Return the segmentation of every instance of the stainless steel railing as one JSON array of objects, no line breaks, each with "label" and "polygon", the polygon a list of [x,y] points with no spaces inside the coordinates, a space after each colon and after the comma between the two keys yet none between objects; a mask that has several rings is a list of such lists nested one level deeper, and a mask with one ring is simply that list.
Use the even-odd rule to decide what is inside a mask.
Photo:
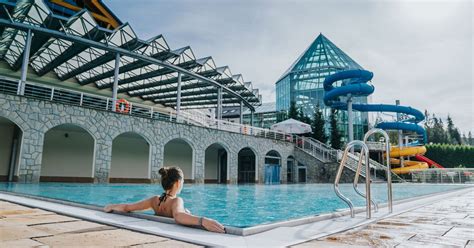
[{"label": "stainless steel railing", "polygon": [[335,149],[313,138],[308,137],[296,136],[295,136],[293,140],[293,143],[294,141],[296,147],[317,158],[318,158],[324,162],[330,162],[334,161],[334,162],[338,160],[338,150]]},{"label": "stainless steel railing", "polygon": [[339,182],[342,175],[343,170],[346,166],[346,162],[348,158],[348,155],[351,149],[357,146],[361,147],[361,153],[360,162],[364,158],[366,169],[366,179],[365,177],[366,185],[366,196],[365,194],[366,202],[366,214],[368,219],[372,218],[371,217],[371,201],[370,184],[371,182],[370,177],[369,154],[369,150],[366,144],[362,141],[358,140],[355,140],[348,143],[344,151],[336,176],[334,184],[334,189],[337,196],[349,205],[351,217],[355,217],[354,208],[352,201],[341,193],[339,189]]},{"label": "stainless steel railing", "polygon": [[[364,136],[364,143],[368,144],[367,143],[370,136],[376,133],[382,134],[384,136],[385,140],[386,168],[387,188],[388,200],[388,204],[389,212],[391,213],[393,212],[393,208],[392,203],[393,203],[392,196],[392,181],[391,177],[392,171],[391,173],[390,156],[390,142],[389,135],[384,130],[376,128],[369,130]],[[354,181],[354,187],[357,187],[358,174],[356,172],[356,177]],[[359,163],[358,170],[359,171],[361,167],[361,163]],[[377,210],[378,208],[374,201],[375,209]]]}]

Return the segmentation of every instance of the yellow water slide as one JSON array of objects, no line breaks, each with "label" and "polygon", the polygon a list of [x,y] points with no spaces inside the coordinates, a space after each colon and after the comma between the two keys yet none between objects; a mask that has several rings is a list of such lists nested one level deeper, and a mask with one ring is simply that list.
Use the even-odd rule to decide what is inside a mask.
[{"label": "yellow water slide", "polygon": [[[397,158],[408,156],[422,155],[426,153],[426,146],[415,146],[413,147],[402,147],[401,149],[398,147],[392,147],[390,151],[391,162],[392,166],[400,166],[400,159]],[[425,162],[413,161],[409,161],[407,160],[403,162],[403,166],[397,168],[393,168],[392,171],[396,174],[409,174],[410,170],[419,169],[428,169],[429,165]]]}]

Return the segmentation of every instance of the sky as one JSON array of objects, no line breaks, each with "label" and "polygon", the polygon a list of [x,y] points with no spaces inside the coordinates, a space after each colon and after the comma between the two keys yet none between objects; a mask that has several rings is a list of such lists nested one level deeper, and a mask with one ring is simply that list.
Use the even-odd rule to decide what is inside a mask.
[{"label": "sky", "polygon": [[172,50],[190,45],[197,58],[212,56],[218,66],[228,65],[233,74],[242,74],[245,81],[252,81],[255,88],[259,88],[265,102],[275,102],[275,82],[321,32],[363,67],[375,73],[372,83],[375,87],[372,103],[394,103],[398,98],[402,105],[409,105],[422,111],[427,110],[444,119],[449,114],[463,133],[474,132],[474,47],[474,6],[471,0],[447,0],[443,1],[417,0],[381,0],[377,1],[357,0],[215,0],[103,0],[122,22],[128,22],[140,38],[147,39],[158,34],[163,34]]}]

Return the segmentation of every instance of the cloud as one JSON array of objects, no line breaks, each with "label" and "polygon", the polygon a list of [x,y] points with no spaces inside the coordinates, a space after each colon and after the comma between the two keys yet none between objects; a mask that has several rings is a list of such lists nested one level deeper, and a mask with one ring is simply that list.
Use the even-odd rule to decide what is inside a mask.
[{"label": "cloud", "polygon": [[321,32],[366,69],[373,71],[375,75],[373,82],[377,89],[372,97],[373,103],[393,103],[397,98],[404,104],[423,110],[427,109],[445,118],[450,113],[456,125],[464,132],[474,131],[473,46],[473,21],[472,2],[468,0],[452,1],[276,1],[265,0],[255,1],[206,0],[198,1],[175,1],[135,0],[131,5],[129,1],[109,1],[105,3],[124,21],[129,21],[139,36],[144,39],[163,33],[172,49],[190,45],[198,58],[212,55],[218,65],[229,65],[234,74],[242,73],[246,81],[252,81],[262,94],[265,102],[275,101],[275,82],[281,75],[317,36]]}]

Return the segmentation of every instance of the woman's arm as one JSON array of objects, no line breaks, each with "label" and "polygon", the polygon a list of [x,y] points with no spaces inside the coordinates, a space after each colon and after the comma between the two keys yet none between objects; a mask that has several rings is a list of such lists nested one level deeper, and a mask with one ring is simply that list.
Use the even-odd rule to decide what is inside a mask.
[{"label": "woman's arm", "polygon": [[202,217],[198,217],[189,213],[185,212],[184,204],[182,199],[178,197],[173,203],[172,207],[172,211],[173,217],[177,223],[183,225],[198,226],[202,225],[206,230],[214,232],[223,233],[225,232],[224,226],[214,220]]},{"label": "woman's arm", "polygon": [[153,196],[153,197],[134,203],[130,204],[113,204],[107,205],[104,209],[105,212],[110,212],[114,211],[127,212],[141,210],[145,210],[151,208],[156,201],[158,197],[157,196]]}]

